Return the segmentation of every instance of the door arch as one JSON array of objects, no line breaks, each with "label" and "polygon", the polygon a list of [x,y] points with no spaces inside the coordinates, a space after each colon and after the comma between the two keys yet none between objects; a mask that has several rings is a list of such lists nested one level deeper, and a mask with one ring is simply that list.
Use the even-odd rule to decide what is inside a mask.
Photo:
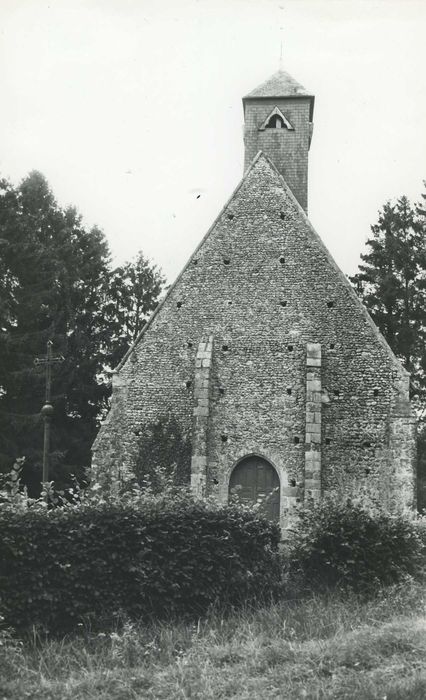
[{"label": "door arch", "polygon": [[279,522],[280,514],[280,483],[278,474],[272,464],[265,459],[256,455],[250,455],[239,461],[231,473],[229,484],[229,494],[237,496],[240,501],[248,505],[256,504],[261,498],[262,502],[259,509],[259,513],[273,522]]}]

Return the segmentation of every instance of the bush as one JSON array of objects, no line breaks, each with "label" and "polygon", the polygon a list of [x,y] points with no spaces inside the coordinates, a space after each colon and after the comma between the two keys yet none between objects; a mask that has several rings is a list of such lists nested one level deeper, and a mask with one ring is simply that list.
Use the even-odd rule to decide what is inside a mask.
[{"label": "bush", "polygon": [[76,626],[83,618],[107,624],[116,612],[132,618],[162,617],[177,614],[199,616],[214,602],[232,606],[272,595],[279,585],[280,573],[278,558],[279,529],[248,510],[235,507],[221,507],[193,501],[189,496],[167,497],[108,503],[102,502],[50,510],[31,507],[27,512],[0,511],[0,605],[7,624],[22,629],[34,624],[51,631],[63,632]]},{"label": "bush", "polygon": [[190,482],[191,458],[192,451],[190,439],[183,431],[179,422],[172,412],[168,411],[149,424],[141,426],[141,435],[138,441],[138,449],[134,471],[139,484],[143,486],[147,480],[156,492],[160,492],[162,488],[161,478],[157,479],[159,467],[172,477],[175,484],[187,486]]},{"label": "bush", "polygon": [[424,546],[415,522],[402,515],[389,514],[376,507],[372,509],[357,503],[346,502],[325,496],[320,502],[310,503],[302,511],[289,545],[290,569],[294,577],[300,580],[305,587],[316,590],[336,587],[347,588],[363,592],[373,591],[378,584],[387,585],[401,581],[404,577],[419,575],[424,565]]}]

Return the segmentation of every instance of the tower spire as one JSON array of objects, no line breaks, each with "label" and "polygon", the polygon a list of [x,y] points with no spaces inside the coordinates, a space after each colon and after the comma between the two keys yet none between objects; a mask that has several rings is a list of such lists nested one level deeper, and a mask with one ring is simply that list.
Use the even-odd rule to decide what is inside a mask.
[{"label": "tower spire", "polygon": [[284,23],[283,18],[284,20],[284,10],[285,8],[281,5],[279,5],[280,15],[280,24],[279,28],[280,34],[280,51],[279,66],[279,70],[283,70],[283,49],[284,41],[283,37]]}]

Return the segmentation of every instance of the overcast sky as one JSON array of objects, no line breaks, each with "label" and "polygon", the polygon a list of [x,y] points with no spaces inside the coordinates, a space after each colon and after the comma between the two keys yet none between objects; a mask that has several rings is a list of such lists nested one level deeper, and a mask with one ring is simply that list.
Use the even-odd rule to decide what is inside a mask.
[{"label": "overcast sky", "polygon": [[379,207],[388,199],[405,194],[416,201],[421,195],[426,172],[426,0],[161,0],[0,0],[0,174],[17,183],[33,168],[42,171],[61,205],[74,204],[88,225],[97,224],[103,229],[117,263],[132,257],[140,250],[162,267],[172,281],[239,182],[243,169],[242,97],[278,69],[283,39],[283,67],[316,96],[309,176],[309,216],[344,273],[353,273]]}]

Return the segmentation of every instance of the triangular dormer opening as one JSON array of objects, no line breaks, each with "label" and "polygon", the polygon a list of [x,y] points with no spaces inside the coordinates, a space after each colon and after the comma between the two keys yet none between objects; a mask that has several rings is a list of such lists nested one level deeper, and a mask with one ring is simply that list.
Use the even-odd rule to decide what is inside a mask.
[{"label": "triangular dormer opening", "polygon": [[259,130],[272,129],[281,129],[294,130],[294,128],[278,107],[275,107],[262,124],[259,128]]}]

